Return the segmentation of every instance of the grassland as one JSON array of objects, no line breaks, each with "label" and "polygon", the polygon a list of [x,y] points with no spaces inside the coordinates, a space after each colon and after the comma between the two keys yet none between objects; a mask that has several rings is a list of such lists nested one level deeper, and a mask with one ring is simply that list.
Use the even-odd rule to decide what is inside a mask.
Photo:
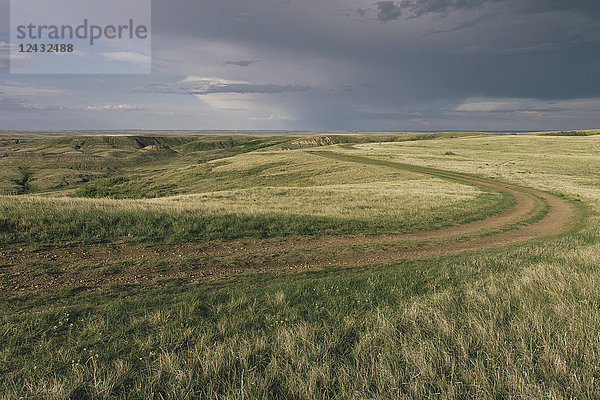
[{"label": "grassland", "polygon": [[[53,275],[100,270],[99,277],[122,273],[133,263],[150,278],[136,282],[75,282],[48,290],[13,290],[0,294],[0,392],[6,398],[291,398],[302,399],[357,398],[598,398],[600,373],[600,229],[600,136],[491,135],[455,133],[435,136],[299,138],[237,138],[239,145],[206,150],[204,142],[227,142],[220,138],[189,137],[130,144],[137,140],[92,138],[107,148],[74,144],[78,137],[26,138],[26,142],[5,144],[3,187],[23,193],[2,198],[3,248],[0,280],[35,274],[49,280]],[[192,279],[173,273],[173,269],[194,271],[206,263],[222,269],[238,269],[242,263],[257,265],[272,263],[271,241],[288,240],[327,241],[331,237],[441,228],[496,215],[514,205],[510,196],[453,180],[377,165],[338,161],[306,153],[307,148],[453,171],[551,192],[572,203],[581,217],[578,225],[561,234],[479,251],[416,256],[405,260],[366,261],[358,265],[344,266],[337,249],[325,247],[309,252],[310,257],[334,260],[317,268],[223,274],[217,279]],[[241,218],[240,228],[264,219],[263,208],[272,209],[277,228],[296,218],[307,218],[306,227],[337,221],[341,223],[307,233],[299,228],[258,233],[248,230],[233,236],[186,237],[146,216],[177,215],[183,233],[189,231],[195,216]],[[93,246],[117,247],[123,258],[70,264],[65,252],[89,251],[81,232],[112,224]],[[236,262],[165,254],[193,238],[201,246],[220,246],[225,253],[241,252]],[[124,254],[119,246],[128,237],[120,227],[138,225],[145,231],[136,236],[136,252]],[[73,162],[59,157],[75,145],[97,159]],[[22,248],[31,259],[42,253],[49,256],[46,262],[27,263],[12,256]],[[67,234],[59,229],[70,224],[68,217],[89,223]],[[231,246],[255,244],[262,251],[245,254]],[[178,154],[146,156],[147,151],[166,152],[165,146]],[[351,245],[344,252],[376,251]],[[57,222],[43,234],[35,228]],[[160,249],[153,258],[145,249]],[[14,224],[31,227],[26,234]],[[101,220],[115,212],[119,219]],[[285,257],[301,257],[291,250]],[[22,170],[29,172],[24,186]]]},{"label": "grassland", "polygon": [[[8,170],[2,184],[19,197],[0,197],[0,243],[25,242],[49,243],[64,242],[158,241],[181,242],[195,240],[333,234],[407,232],[454,225],[497,213],[510,205],[511,199],[500,194],[417,174],[324,159],[301,150],[280,150],[282,138],[224,138],[88,137],[46,138],[26,137],[22,139],[4,139],[8,151],[0,161],[0,167]],[[295,147],[294,142],[307,143],[307,138],[286,138],[288,147]],[[26,187],[22,185],[22,170],[28,173]]]}]

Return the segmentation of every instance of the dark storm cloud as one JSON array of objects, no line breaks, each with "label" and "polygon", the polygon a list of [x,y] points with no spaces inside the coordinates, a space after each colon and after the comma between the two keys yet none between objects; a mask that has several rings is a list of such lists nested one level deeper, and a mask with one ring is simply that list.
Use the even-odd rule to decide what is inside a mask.
[{"label": "dark storm cloud", "polygon": [[521,0],[523,1],[515,0],[508,0],[509,4],[517,9],[528,12],[569,11],[588,15],[600,13],[600,2],[592,0]]},{"label": "dark storm cloud", "polygon": [[230,65],[242,67],[247,67],[255,63],[259,62],[259,60],[241,60],[237,61],[225,61],[221,64],[226,65]]},{"label": "dark storm cloud", "polygon": [[[312,91],[289,95],[289,105],[309,127],[352,129],[354,121],[367,115],[356,111],[360,106],[368,105],[370,109],[394,109],[400,122],[417,105],[423,116],[437,114],[443,120],[444,110],[456,108],[469,98],[532,98],[544,101],[600,97],[600,81],[596,77],[600,59],[597,49],[600,42],[600,27],[597,16],[600,2],[577,0],[483,0],[355,1],[355,13],[339,13],[348,3],[334,0],[323,1],[309,0],[281,4],[273,0],[251,0],[243,3],[232,0],[209,2],[200,7],[192,7],[189,2],[181,0],[157,0],[154,9],[160,17],[153,26],[159,33],[240,45],[249,52],[239,59],[261,59],[260,68],[253,68],[253,81],[268,81],[282,71],[270,67],[281,60],[291,60],[298,68],[283,75],[290,85],[298,85],[294,77],[314,74],[319,84],[310,84]],[[339,73],[335,63],[354,72],[345,75]],[[370,117],[378,115],[393,118],[393,113],[375,112]]]},{"label": "dark storm cloud", "polygon": [[375,3],[378,10],[378,20],[383,21],[389,21],[398,19],[401,15],[407,15],[413,17],[419,17],[428,14],[447,14],[454,11],[480,9],[485,6],[492,5],[502,5],[519,11],[526,12],[570,11],[591,12],[596,13],[600,11],[600,2],[585,0],[572,0],[568,1],[564,0],[404,0],[400,1],[382,1]]},{"label": "dark storm cloud", "polygon": [[385,22],[398,19],[404,14],[413,17],[417,17],[432,13],[447,13],[456,10],[466,10],[479,8],[488,3],[498,3],[508,1],[506,0],[422,0],[414,1],[404,0],[399,2],[391,1],[382,1],[375,3],[378,10],[377,20]]},{"label": "dark storm cloud", "polygon": [[[153,0],[153,51],[155,72],[151,80],[141,82],[123,78],[112,86],[140,88],[107,93],[105,84],[89,84],[85,93],[103,93],[103,102],[144,105],[144,101],[173,105],[174,112],[187,107],[191,116],[200,105],[205,113],[201,121],[218,119],[218,111],[211,107],[211,99],[236,96],[210,96],[222,93],[265,94],[246,102],[251,109],[236,121],[241,126],[271,115],[288,116],[285,127],[300,129],[415,129],[444,129],[463,124],[478,130],[477,123],[487,121],[485,127],[513,125],[513,129],[521,128],[522,120],[508,118],[515,113],[522,115],[566,115],[572,111],[579,117],[568,121],[596,121],[600,126],[600,117],[585,103],[600,97],[600,80],[596,78],[600,67],[600,1],[570,0],[346,0],[226,0],[199,2],[184,0]],[[220,120],[227,122],[237,118],[228,110]],[[216,77],[203,79],[176,81],[187,76]],[[191,96],[172,96],[168,94],[203,95],[202,102]],[[13,88],[10,97],[20,97],[22,93]],[[116,100],[113,96],[133,96]],[[197,120],[190,120],[189,125],[196,126]],[[146,115],[141,112],[124,114]]]},{"label": "dark storm cloud", "polygon": [[436,34],[449,33],[456,32],[464,29],[468,29],[474,27],[479,24],[494,17],[491,15],[483,15],[474,19],[465,21],[453,27],[441,29],[437,29],[433,28],[431,32]]},{"label": "dark storm cloud", "polygon": [[377,3],[378,10],[377,19],[384,22],[398,19],[402,14],[403,7],[399,4],[392,1],[381,1]]}]

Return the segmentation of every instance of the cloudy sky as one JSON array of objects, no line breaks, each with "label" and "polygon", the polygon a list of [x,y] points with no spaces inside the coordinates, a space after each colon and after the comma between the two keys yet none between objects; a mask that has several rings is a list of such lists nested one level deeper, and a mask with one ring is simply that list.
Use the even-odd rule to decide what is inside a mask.
[{"label": "cloudy sky", "polygon": [[0,0],[0,129],[242,129],[339,130],[515,130],[590,129],[600,127],[600,2],[596,0],[403,0],[397,1],[337,0],[154,0],[152,10],[152,75],[9,75],[9,0]]}]

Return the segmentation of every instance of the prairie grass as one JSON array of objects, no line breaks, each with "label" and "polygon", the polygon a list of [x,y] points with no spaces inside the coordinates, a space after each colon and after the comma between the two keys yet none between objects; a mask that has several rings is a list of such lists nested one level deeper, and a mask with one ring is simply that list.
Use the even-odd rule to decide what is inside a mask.
[{"label": "prairie grass", "polygon": [[146,198],[264,186],[308,186],[376,181],[389,181],[388,177],[398,177],[397,172],[384,168],[364,168],[353,164],[325,161],[305,153],[301,147],[330,143],[350,144],[377,141],[429,140],[440,137],[461,137],[467,133],[448,134],[386,135],[329,135],[318,141],[311,137],[285,136],[209,136],[205,135],[167,136],[118,135],[108,136],[63,135],[59,136],[35,135],[0,135],[0,194],[21,194],[23,188],[14,181],[22,178],[22,167],[30,171],[28,182],[30,193],[81,195],[96,197],[127,198]]},{"label": "prairie grass", "polygon": [[583,245],[578,252],[564,251],[565,240],[579,242],[575,236],[484,255],[458,256],[352,269],[334,269],[290,276],[272,275],[250,276],[210,285],[183,285],[177,282],[162,288],[110,285],[99,291],[64,290],[43,295],[3,298],[12,311],[3,313],[0,341],[1,390],[7,399],[23,395],[39,398],[308,398],[467,398],[525,397],[530,398],[594,398],[600,395],[595,377],[600,360],[599,321],[600,278],[597,273],[598,245]]},{"label": "prairie grass", "polygon": [[[183,154],[156,162],[133,162],[129,165],[111,158],[116,144],[123,147],[121,151],[138,153],[137,147],[151,143],[163,143],[154,138],[107,141],[96,137],[73,142],[66,139],[49,143],[41,153],[35,140],[18,144],[30,150],[21,149],[12,154],[31,153],[31,158],[7,157],[10,165],[30,160],[33,166],[27,167],[29,196],[0,196],[0,243],[21,242],[51,243],[56,242],[158,241],[177,242],[198,240],[305,235],[406,232],[456,225],[498,213],[512,204],[511,199],[497,193],[485,192],[470,186],[378,166],[365,166],[350,162],[333,161],[298,150],[263,149],[259,152],[245,152],[232,145],[232,156],[197,164],[195,151],[212,151],[213,147],[227,146],[231,144],[226,138],[218,142],[187,139],[178,148]],[[87,173],[83,165],[79,175],[61,165],[52,165],[42,168],[30,159],[56,153],[66,143],[89,148],[87,153],[106,160],[104,167],[115,171]],[[53,185],[54,190],[39,195],[42,185]],[[177,138],[168,138],[164,143],[177,146]],[[12,166],[15,173],[24,170],[22,166]],[[273,141],[261,140],[263,146]],[[76,194],[92,199],[76,198]]]},{"label": "prairie grass", "polygon": [[[527,186],[532,186],[552,191],[566,191],[576,195],[584,195],[596,199],[600,193],[597,176],[600,169],[600,136],[560,136],[556,137],[529,135],[499,135],[490,137],[477,136],[451,139],[439,139],[423,142],[383,143],[360,144],[353,146],[354,151],[339,147],[339,151],[345,151],[368,157],[380,158],[458,171],[466,173],[484,175]],[[452,156],[443,155],[449,150],[456,154]]]},{"label": "prairie grass", "polygon": [[254,237],[363,233],[408,232],[458,224],[497,213],[510,205],[512,199],[498,193],[484,192],[468,185],[458,185],[435,179],[409,181],[404,183],[375,182],[361,185],[338,185],[303,188],[255,188],[143,200],[129,200],[22,197],[0,197],[0,242],[36,242],[49,243],[65,241],[86,243],[116,240],[181,242],[181,241]]},{"label": "prairie grass", "polygon": [[[600,183],[597,136],[486,135],[411,142],[331,146],[338,151],[483,175],[548,190],[583,202],[586,219],[575,229],[563,235],[501,249],[349,268],[334,266],[321,270],[283,274],[252,274],[211,282],[192,283],[179,279],[158,279],[146,285],[111,284],[98,287],[75,286],[37,293],[0,293],[0,398],[183,399],[419,399],[423,398],[532,399],[600,399]],[[238,187],[211,189],[176,198],[127,200],[57,198],[46,200],[49,210],[56,206],[64,215],[50,213],[46,223],[68,224],[67,216],[91,206],[113,210],[115,201],[131,210],[176,207],[196,207],[200,198],[210,208],[213,194],[220,191],[228,205],[253,214],[248,199],[264,201],[282,191],[284,202],[293,202],[300,192],[309,204],[324,195],[339,196],[337,184],[380,199],[382,206],[397,193],[390,179],[370,180],[386,184],[358,185],[350,175],[345,182],[331,182],[325,171],[319,184],[302,177],[295,187],[282,170],[287,185],[244,186],[243,175],[260,175],[265,161],[237,162],[251,154],[207,163],[220,165],[236,178]],[[476,203],[482,194],[471,188],[448,189],[455,208]],[[426,196],[430,181],[413,176],[401,182],[408,190],[397,195]],[[40,199],[19,196],[23,204],[40,207]],[[334,207],[327,210],[329,216],[348,211]],[[454,197],[458,193],[476,198]]]}]

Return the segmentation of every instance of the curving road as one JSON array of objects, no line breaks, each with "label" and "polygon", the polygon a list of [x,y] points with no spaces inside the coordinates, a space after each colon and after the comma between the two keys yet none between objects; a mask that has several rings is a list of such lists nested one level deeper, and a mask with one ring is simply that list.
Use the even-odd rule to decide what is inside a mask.
[{"label": "curving road", "polygon": [[[305,237],[204,242],[173,245],[114,244],[110,246],[96,245],[67,248],[58,247],[40,251],[30,251],[17,246],[9,252],[10,259],[0,255],[0,261],[13,266],[16,278],[0,279],[0,290],[38,290],[75,284],[93,286],[114,282],[137,284],[152,281],[159,277],[181,277],[193,280],[206,280],[248,272],[261,272],[315,268],[331,265],[359,265],[485,249],[529,241],[566,232],[576,224],[578,213],[573,205],[557,196],[538,190],[439,169],[354,156],[326,151],[308,151],[313,155],[341,161],[375,165],[421,173],[502,192],[514,197],[515,205],[501,213],[484,219],[452,227],[406,234],[388,234],[373,236],[356,235],[351,236]],[[112,275],[93,269],[77,272],[67,266],[89,263],[102,263],[117,260],[128,260],[132,266]],[[65,268],[65,273],[49,277],[45,276],[36,277],[21,273],[22,265],[39,262]],[[137,261],[157,260],[177,266],[182,257],[205,260],[192,267],[173,267],[167,271],[139,267]]]}]

